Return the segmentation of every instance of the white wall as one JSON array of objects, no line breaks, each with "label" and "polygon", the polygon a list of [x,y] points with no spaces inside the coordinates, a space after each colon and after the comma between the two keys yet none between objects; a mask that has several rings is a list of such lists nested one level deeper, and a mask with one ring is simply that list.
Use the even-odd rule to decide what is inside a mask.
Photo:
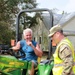
[{"label": "white wall", "polygon": [[[67,22],[63,25],[63,30],[66,31],[66,30],[69,31],[75,31],[75,17],[73,18]],[[71,41],[73,44],[75,49],[75,36],[70,35],[72,36],[67,36]]]},{"label": "white wall", "polygon": [[75,17],[73,18],[64,24],[63,27],[64,30],[68,30],[75,31]]}]

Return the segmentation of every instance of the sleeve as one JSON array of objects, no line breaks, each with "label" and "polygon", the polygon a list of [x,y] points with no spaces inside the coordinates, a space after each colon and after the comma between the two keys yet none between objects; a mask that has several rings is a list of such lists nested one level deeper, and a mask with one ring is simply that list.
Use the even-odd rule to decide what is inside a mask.
[{"label": "sleeve", "polygon": [[63,61],[63,64],[64,68],[62,74],[63,75],[70,75],[72,69],[73,61],[72,53],[70,47],[66,45],[62,45],[60,46],[59,55],[60,59],[64,60]]}]

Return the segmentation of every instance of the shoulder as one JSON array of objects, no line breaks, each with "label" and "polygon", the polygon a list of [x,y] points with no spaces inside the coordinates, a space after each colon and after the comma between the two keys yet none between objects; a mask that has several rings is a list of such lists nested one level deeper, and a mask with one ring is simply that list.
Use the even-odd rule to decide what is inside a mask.
[{"label": "shoulder", "polygon": [[20,40],[20,43],[25,42],[25,40]]},{"label": "shoulder", "polygon": [[60,51],[61,53],[64,49],[69,48],[69,46],[65,44],[61,44],[63,45],[60,45]]},{"label": "shoulder", "polygon": [[36,41],[32,40],[32,43],[38,43]]},{"label": "shoulder", "polygon": [[65,44],[62,44],[60,47],[59,53],[61,53],[65,56],[67,56],[71,54],[72,54],[72,52],[69,46]]},{"label": "shoulder", "polygon": [[32,39],[32,43],[35,47],[37,44],[37,42],[33,40]]},{"label": "shoulder", "polygon": [[25,44],[26,41],[25,40],[21,40],[20,42],[20,46],[21,45]]}]

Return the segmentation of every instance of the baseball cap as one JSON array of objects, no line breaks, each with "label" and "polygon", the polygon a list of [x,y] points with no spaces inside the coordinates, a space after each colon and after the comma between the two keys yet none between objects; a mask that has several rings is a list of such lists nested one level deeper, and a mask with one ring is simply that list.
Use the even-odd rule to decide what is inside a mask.
[{"label": "baseball cap", "polygon": [[55,35],[53,34],[60,30],[62,30],[61,26],[60,25],[56,25],[52,27],[49,31],[50,32],[48,36],[51,37],[53,35]]}]

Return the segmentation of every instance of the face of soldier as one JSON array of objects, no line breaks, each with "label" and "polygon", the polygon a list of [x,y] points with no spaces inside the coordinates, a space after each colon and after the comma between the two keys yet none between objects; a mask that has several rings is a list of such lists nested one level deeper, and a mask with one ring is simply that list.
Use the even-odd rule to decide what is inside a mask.
[{"label": "face of soldier", "polygon": [[54,41],[57,45],[59,42],[60,38],[60,34],[61,33],[57,32],[52,36],[52,41]]}]

